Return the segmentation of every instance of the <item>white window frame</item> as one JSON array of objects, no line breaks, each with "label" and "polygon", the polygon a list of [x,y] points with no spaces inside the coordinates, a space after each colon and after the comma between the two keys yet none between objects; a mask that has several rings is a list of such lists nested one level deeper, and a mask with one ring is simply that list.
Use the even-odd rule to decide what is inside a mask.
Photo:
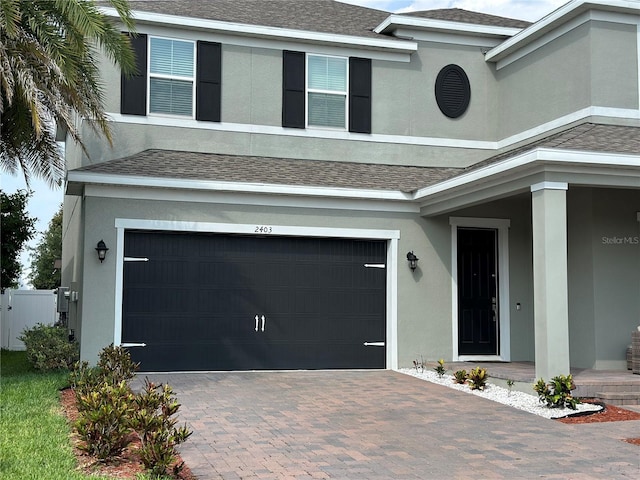
[{"label": "white window frame", "polygon": [[[307,128],[340,131],[346,131],[349,124],[349,57],[312,53],[307,53],[305,56],[305,127]],[[344,92],[339,92],[335,90],[329,90],[309,88],[309,58],[313,56],[314,57],[333,58],[345,60],[345,69],[346,73],[345,80],[345,88]],[[337,96],[344,95],[345,119],[344,127],[335,127],[309,124],[309,93],[317,93]]]},{"label": "white window frame", "polygon": [[[192,40],[154,35],[148,36],[147,53],[147,96],[146,103],[148,116],[155,116],[175,118],[186,119],[195,119],[196,87],[196,77],[197,61],[196,42]],[[151,43],[152,39],[157,39],[184,42],[192,44],[193,62],[193,67],[192,76],[188,77],[154,73],[151,72]],[[163,79],[185,81],[190,81],[192,85],[192,95],[191,116],[156,112],[151,112],[151,78],[154,78]]]}]

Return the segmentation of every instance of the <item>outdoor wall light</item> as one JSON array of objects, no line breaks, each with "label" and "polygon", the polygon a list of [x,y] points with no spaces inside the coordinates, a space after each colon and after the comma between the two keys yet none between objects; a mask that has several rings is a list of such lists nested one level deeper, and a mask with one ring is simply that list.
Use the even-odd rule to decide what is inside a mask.
[{"label": "outdoor wall light", "polygon": [[411,251],[407,253],[407,259],[409,263],[409,265],[412,271],[416,269],[419,258],[415,255],[413,251]]},{"label": "outdoor wall light", "polygon": [[98,258],[102,264],[106,256],[106,253],[109,249],[103,240],[100,240],[97,244],[96,249],[95,247],[96,252],[97,250]]}]

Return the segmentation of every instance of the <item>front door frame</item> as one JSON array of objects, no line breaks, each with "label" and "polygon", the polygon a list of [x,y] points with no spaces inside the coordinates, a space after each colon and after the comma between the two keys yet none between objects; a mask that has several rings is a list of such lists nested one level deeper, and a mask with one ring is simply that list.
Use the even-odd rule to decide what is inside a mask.
[{"label": "front door frame", "polygon": [[[509,278],[509,249],[508,234],[511,220],[507,219],[469,217],[450,217],[452,251],[451,249],[452,307],[452,329],[453,361],[510,361],[510,343]],[[499,332],[499,355],[459,355],[458,342],[458,261],[458,251],[457,238],[458,228],[467,228],[492,229],[497,230],[498,291],[499,309],[498,324]]]}]

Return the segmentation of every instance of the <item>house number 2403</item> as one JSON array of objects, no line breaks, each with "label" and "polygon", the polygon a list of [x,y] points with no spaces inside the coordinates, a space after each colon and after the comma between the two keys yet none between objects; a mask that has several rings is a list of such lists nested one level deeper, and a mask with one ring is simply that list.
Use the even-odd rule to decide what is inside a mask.
[{"label": "house number 2403", "polygon": [[254,233],[269,234],[270,234],[274,231],[273,230],[271,226],[255,226],[255,228]]}]

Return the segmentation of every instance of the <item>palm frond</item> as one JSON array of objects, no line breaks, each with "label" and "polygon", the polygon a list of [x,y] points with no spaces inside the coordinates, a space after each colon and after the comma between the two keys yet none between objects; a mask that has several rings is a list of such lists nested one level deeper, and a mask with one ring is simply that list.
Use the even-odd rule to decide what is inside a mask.
[{"label": "palm frond", "polygon": [[[75,122],[76,116],[85,119],[92,130],[111,144],[112,140],[108,119],[103,109],[103,89],[100,83],[99,49],[125,73],[133,73],[135,69],[134,56],[128,38],[122,34],[111,19],[103,15],[93,0],[0,0],[0,114],[0,168],[11,173],[21,168],[27,180],[32,174],[41,177],[53,184],[60,180],[63,172],[63,159],[55,141],[56,124],[65,128],[72,139],[89,155]],[[110,0],[111,5],[117,10],[128,30],[134,31],[133,19],[127,0]]]}]

